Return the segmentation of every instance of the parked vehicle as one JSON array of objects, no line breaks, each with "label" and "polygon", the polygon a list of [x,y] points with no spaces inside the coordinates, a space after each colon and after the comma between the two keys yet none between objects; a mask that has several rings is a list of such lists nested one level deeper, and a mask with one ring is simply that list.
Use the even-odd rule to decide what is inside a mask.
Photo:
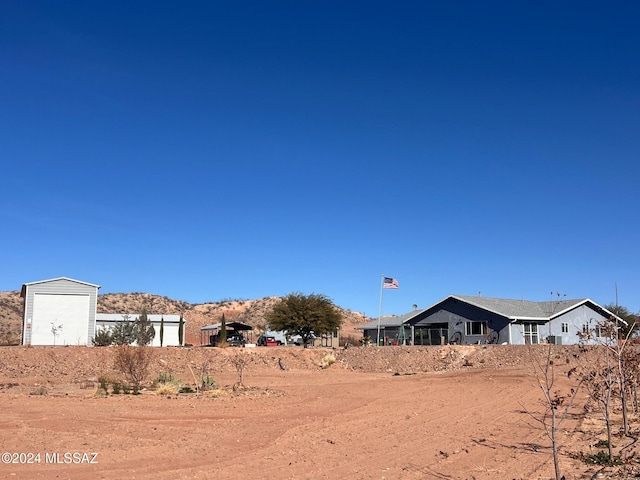
[{"label": "parked vehicle", "polygon": [[281,342],[277,341],[275,337],[264,334],[263,334],[258,337],[257,344],[259,346],[276,346],[281,345]]},{"label": "parked vehicle", "polygon": [[[305,344],[304,343],[301,336],[299,335],[294,335],[289,338],[289,343],[293,344],[297,346],[302,346]],[[311,338],[308,341],[308,345],[313,345],[313,344],[315,340],[315,335],[312,334]]]},{"label": "parked vehicle", "polygon": [[237,346],[242,347],[245,345],[246,341],[242,334],[237,333],[239,334],[230,335],[227,339],[227,342],[229,346]]}]

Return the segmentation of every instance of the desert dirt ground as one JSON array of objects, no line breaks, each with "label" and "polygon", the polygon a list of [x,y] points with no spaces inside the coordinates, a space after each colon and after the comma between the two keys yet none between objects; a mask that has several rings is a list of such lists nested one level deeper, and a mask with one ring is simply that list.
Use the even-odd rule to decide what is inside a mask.
[{"label": "desert dirt ground", "polygon": [[[156,395],[150,387],[139,395],[96,396],[96,377],[110,369],[110,349],[73,348],[0,348],[0,406],[0,443],[3,452],[40,454],[39,464],[0,464],[0,478],[75,478],[195,479],[216,478],[243,479],[553,479],[553,466],[549,441],[535,417],[542,409],[540,392],[531,369],[518,350],[470,350],[430,347],[426,349],[362,348],[331,352],[315,349],[254,349],[252,363],[245,368],[245,389],[231,390],[239,377],[228,361],[237,351],[214,349],[187,352],[176,350],[156,353],[151,375],[168,370],[188,383],[199,363],[210,362],[212,375],[221,387],[216,393]],[[560,462],[567,479],[591,478],[601,470],[571,457],[573,452],[584,451],[599,437],[598,422],[584,416],[583,397],[561,429],[562,456]],[[327,369],[318,368],[318,360],[332,352],[338,361]],[[97,453],[93,463],[64,463],[67,451],[85,462]],[[621,478],[604,470],[599,478]],[[569,384],[559,375],[558,389]],[[57,463],[52,463],[53,453],[58,453]]]}]

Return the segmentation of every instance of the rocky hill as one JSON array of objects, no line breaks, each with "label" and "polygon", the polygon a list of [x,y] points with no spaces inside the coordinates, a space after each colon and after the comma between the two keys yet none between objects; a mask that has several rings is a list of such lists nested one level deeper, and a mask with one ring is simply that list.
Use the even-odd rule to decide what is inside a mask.
[{"label": "rocky hill", "polygon": [[[200,345],[200,327],[219,322],[223,313],[227,321],[239,321],[253,326],[256,333],[264,328],[266,313],[280,297],[267,297],[253,300],[233,299],[226,299],[216,302],[193,304],[183,301],[171,299],[167,297],[144,293],[116,293],[98,295],[97,313],[139,313],[145,308],[149,314],[180,314],[184,316],[186,323],[185,341],[194,345]],[[23,312],[23,301],[19,291],[0,292],[0,345],[19,344]],[[338,307],[343,316],[343,336],[361,336],[355,327],[371,320],[360,313]]]},{"label": "rocky hill", "polygon": [[20,291],[6,291],[0,293],[0,345],[7,345],[18,344],[20,341],[22,318],[23,318],[23,300],[20,296]]}]

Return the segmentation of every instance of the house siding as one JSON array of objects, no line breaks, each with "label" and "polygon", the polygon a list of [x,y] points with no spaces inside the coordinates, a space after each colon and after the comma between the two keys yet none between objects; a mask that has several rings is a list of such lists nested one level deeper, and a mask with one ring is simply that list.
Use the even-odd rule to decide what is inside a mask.
[{"label": "house siding", "polygon": [[[554,318],[548,322],[542,320],[538,321],[538,334],[540,342],[545,342],[549,341],[549,337],[556,337],[555,342],[565,345],[569,345],[579,343],[580,339],[578,333],[582,332],[584,324],[590,329],[595,329],[596,325],[604,322],[609,319],[595,310],[590,305],[584,304],[565,313]],[[516,321],[512,326],[512,344],[524,344],[525,342],[523,333],[524,321]],[[567,332],[562,331],[562,324],[567,324]],[[559,336],[560,340],[556,340]]]},{"label": "house siding", "polygon": [[[410,322],[417,328],[427,328],[431,325],[436,324],[448,324],[448,343],[457,340],[457,343],[467,344],[482,343],[487,343],[490,336],[489,332],[494,331],[498,334],[491,337],[492,343],[500,343],[508,340],[508,319],[492,312],[482,309],[476,306],[465,303],[453,298],[449,298],[439,306],[438,310],[432,312],[428,312],[416,322]],[[486,322],[488,329],[486,335],[466,335],[465,322]]]}]

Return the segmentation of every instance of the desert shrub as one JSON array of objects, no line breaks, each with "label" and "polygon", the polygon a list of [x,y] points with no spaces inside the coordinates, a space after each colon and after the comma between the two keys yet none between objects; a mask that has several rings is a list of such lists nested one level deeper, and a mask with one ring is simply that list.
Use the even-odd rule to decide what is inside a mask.
[{"label": "desert shrub", "polygon": [[115,347],[114,367],[123,374],[132,385],[135,393],[139,390],[140,384],[146,379],[153,354],[150,347],[123,345]]},{"label": "desert shrub", "polygon": [[111,329],[105,328],[100,328],[96,333],[92,340],[92,344],[99,347],[104,346],[109,346],[113,344],[113,337]]},{"label": "desert shrub", "polygon": [[244,350],[239,350],[231,359],[231,363],[235,368],[238,375],[238,381],[235,386],[240,387],[244,387],[244,373],[249,364],[253,361],[253,357]]},{"label": "desert shrub", "polygon": [[154,383],[158,384],[162,384],[173,383],[177,382],[178,380],[175,376],[169,373],[164,372],[160,372],[158,376],[154,382]]},{"label": "desert shrub", "polygon": [[156,395],[164,395],[177,394],[182,387],[182,381],[173,375],[169,373],[161,372],[158,376],[154,381]]},{"label": "desert shrub", "polygon": [[211,377],[207,375],[205,376],[200,376],[200,389],[203,391],[212,390],[216,388],[217,386],[217,382]]},{"label": "desert shrub", "polygon": [[179,383],[162,383],[157,386],[155,390],[156,395],[172,395],[176,394],[180,392],[182,388]]},{"label": "desert shrub", "polygon": [[319,364],[319,365],[322,369],[326,369],[327,368],[334,363],[335,363],[336,359],[334,355],[330,353],[327,353],[321,360]]},{"label": "desert shrub", "polygon": [[31,395],[39,395],[43,396],[47,395],[48,392],[46,387],[42,385],[31,392]]},{"label": "desert shrub", "polygon": [[187,386],[182,386],[184,387],[180,388],[179,393],[195,393],[194,391],[191,387]]},{"label": "desert shrub", "polygon": [[585,462],[589,464],[602,465],[622,465],[623,463],[620,457],[616,456],[610,457],[609,453],[605,451],[601,450],[594,454],[586,455]]},{"label": "desert shrub", "polygon": [[122,393],[123,384],[121,382],[117,381],[116,381],[112,383],[112,390],[113,394],[117,395]]},{"label": "desert shrub", "polygon": [[99,388],[104,389],[102,390],[108,391],[108,386],[110,382],[110,379],[106,376],[102,375],[98,377]]}]

